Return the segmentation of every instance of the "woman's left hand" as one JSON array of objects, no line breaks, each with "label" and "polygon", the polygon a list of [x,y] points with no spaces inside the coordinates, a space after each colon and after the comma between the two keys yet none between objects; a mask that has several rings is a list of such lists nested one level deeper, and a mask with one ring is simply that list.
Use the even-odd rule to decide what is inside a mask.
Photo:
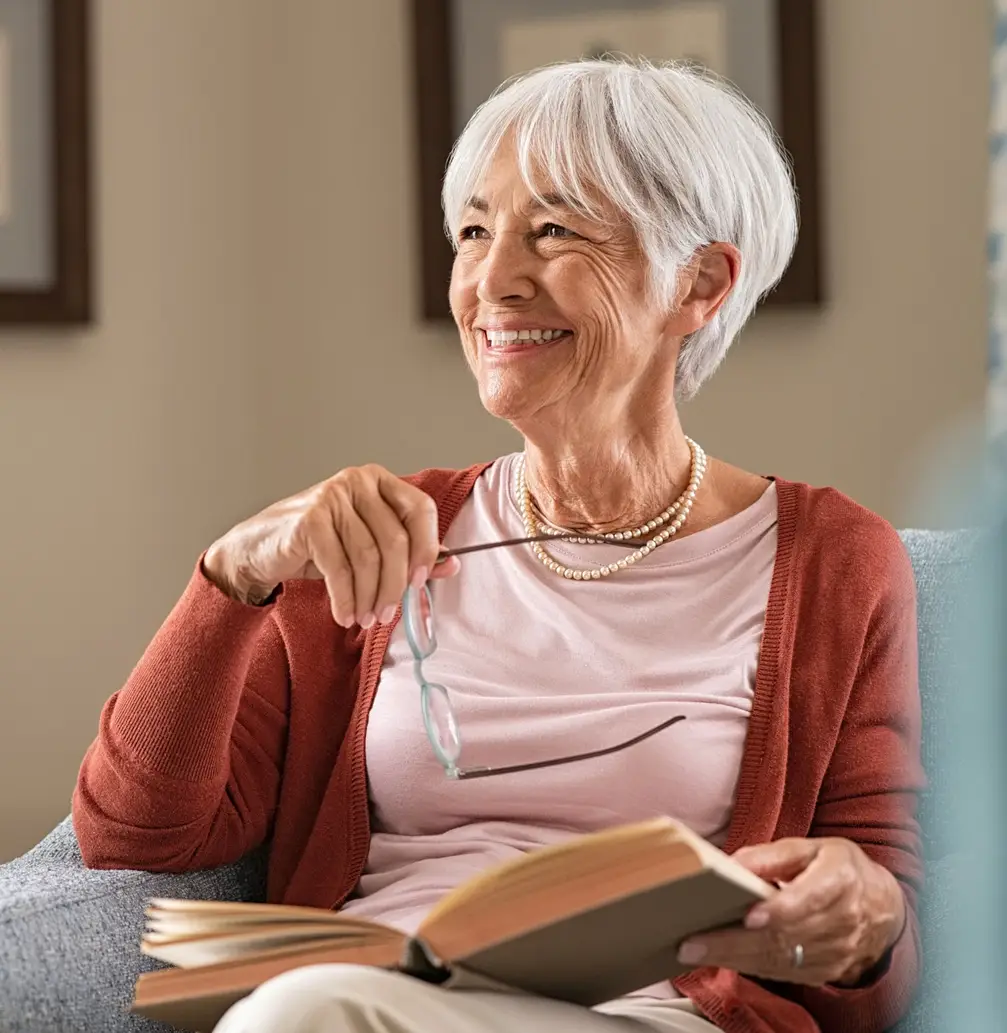
[{"label": "woman's left hand", "polygon": [[842,838],[790,838],[763,845],[741,848],[733,858],[767,881],[784,881],[784,887],[770,899],[753,907],[746,917],[745,927],[720,930],[689,938],[680,948],[679,957],[684,964],[722,967],[765,979],[813,985],[832,983],[853,985],[878,963],[900,934],[905,920],[905,901],[897,880],[887,869],[869,859],[858,845]]}]

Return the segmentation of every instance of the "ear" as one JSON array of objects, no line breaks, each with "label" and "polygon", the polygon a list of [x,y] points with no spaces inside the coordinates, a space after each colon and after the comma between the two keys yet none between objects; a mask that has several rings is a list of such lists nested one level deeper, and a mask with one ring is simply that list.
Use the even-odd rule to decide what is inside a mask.
[{"label": "ear", "polygon": [[677,304],[667,329],[679,337],[684,337],[702,328],[715,316],[735,285],[741,270],[741,253],[735,246],[724,242],[714,242],[698,250],[690,263],[680,276]]}]

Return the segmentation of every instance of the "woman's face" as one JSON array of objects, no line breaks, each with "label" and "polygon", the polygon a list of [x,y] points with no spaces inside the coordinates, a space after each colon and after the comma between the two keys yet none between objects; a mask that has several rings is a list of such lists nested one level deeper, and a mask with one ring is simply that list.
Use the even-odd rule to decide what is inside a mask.
[{"label": "woman's face", "polygon": [[524,184],[511,151],[502,147],[463,216],[450,290],[451,307],[468,361],[476,377],[484,406],[493,414],[519,424],[533,420],[578,421],[589,415],[602,420],[639,409],[644,398],[671,400],[680,338],[670,314],[648,300],[646,259],[628,221],[612,210],[603,222],[591,221],[568,208],[542,184],[549,206],[541,207]]}]

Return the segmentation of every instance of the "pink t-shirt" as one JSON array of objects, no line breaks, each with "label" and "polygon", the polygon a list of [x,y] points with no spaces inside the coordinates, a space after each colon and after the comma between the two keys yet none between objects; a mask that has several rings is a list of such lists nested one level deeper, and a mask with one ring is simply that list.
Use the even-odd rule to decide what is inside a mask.
[{"label": "pink t-shirt", "polygon": [[[658,815],[673,815],[713,842],[722,842],[730,819],[751,702],[776,547],[777,502],[773,484],[753,506],[718,525],[666,544],[630,569],[601,581],[571,582],[546,569],[525,545],[464,556],[460,575],[432,586],[438,649],[424,664],[426,679],[448,687],[463,741],[461,766],[505,766],[587,752],[621,743],[681,713],[686,719],[633,746],[603,757],[542,769],[458,782],[446,777],[426,738],[412,658],[401,622],[392,636],[368,724],[366,749],[373,832],[365,873],[343,910],[413,932],[431,906],[460,882],[493,864],[572,836]],[[524,535],[514,487],[517,455],[499,459],[480,477],[444,541],[449,548]],[[590,568],[627,555],[621,547],[561,544],[548,550],[565,565]]]}]

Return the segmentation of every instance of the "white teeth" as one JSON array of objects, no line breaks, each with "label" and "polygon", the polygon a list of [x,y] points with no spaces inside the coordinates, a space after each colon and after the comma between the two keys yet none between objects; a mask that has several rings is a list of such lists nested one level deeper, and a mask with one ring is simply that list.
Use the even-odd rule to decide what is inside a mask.
[{"label": "white teeth", "polygon": [[499,346],[517,340],[539,342],[547,342],[563,335],[564,331],[560,330],[540,329],[508,330],[490,330],[484,331],[489,347]]}]

